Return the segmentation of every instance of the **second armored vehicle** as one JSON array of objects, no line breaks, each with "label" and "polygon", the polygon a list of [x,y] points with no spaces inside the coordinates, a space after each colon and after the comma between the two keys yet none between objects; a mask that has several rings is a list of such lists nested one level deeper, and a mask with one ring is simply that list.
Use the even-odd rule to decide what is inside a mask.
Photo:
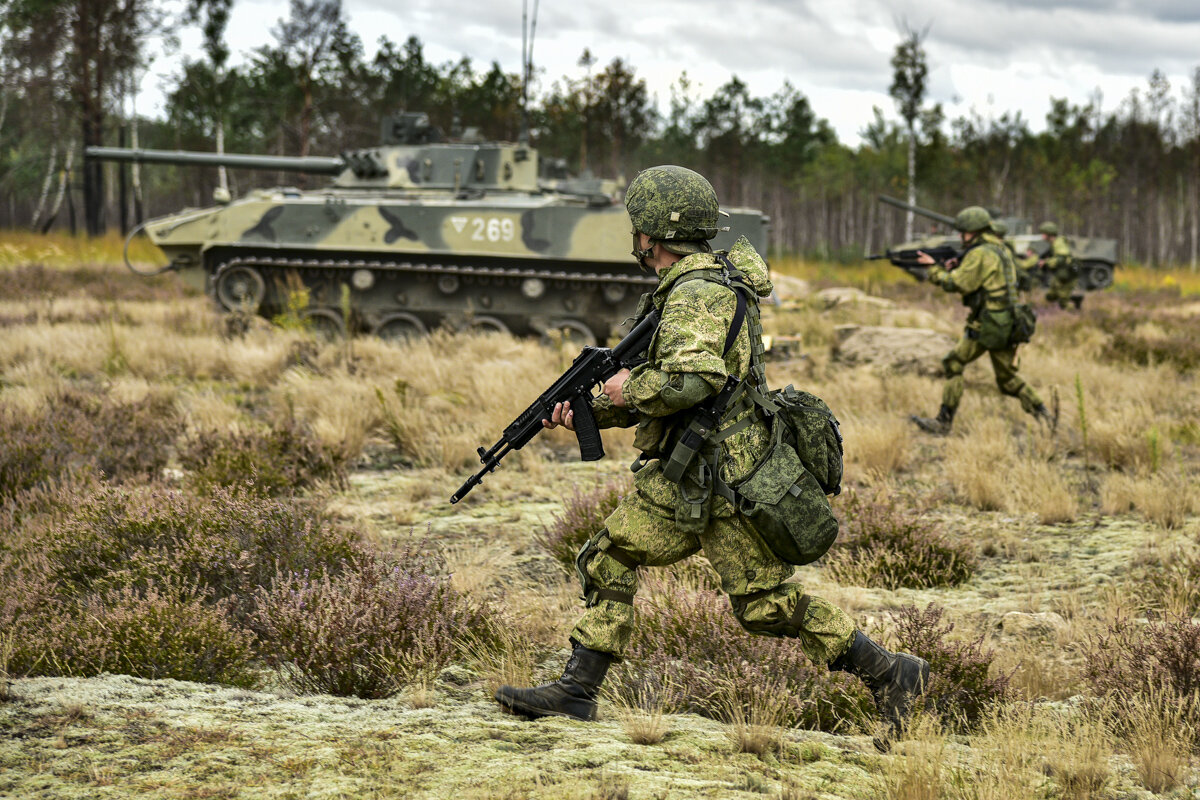
[{"label": "second armored vehicle", "polygon": [[[442,325],[551,337],[560,334],[584,344],[607,340],[633,311],[637,296],[655,283],[654,276],[640,271],[631,256],[630,223],[614,181],[572,179],[540,162],[537,150],[527,144],[490,142],[471,135],[447,144],[424,114],[405,114],[385,119],[383,145],[330,158],[300,158],[89,148],[88,157],[119,161],[224,166],[336,175],[329,188],[305,191],[284,187],[255,191],[235,201],[175,213],[144,224],[145,233],[171,260],[166,266],[208,291],[225,309],[251,311],[270,317],[282,312],[301,291],[307,297],[301,312],[317,330],[330,336],[363,331],[396,338],[418,335]],[[757,211],[730,208],[727,231],[713,241],[716,248],[728,247],[742,234],[765,253],[767,218]]]},{"label": "second armored vehicle", "polygon": [[[1105,289],[1112,285],[1117,261],[1117,240],[1088,237],[1067,236],[1079,268],[1078,288],[1082,290],[1090,291]],[[1020,218],[1000,216],[993,214],[993,218],[1004,223],[1008,232],[1006,237],[1019,255],[1030,249],[1043,256],[1050,246],[1032,227],[1028,221]],[[940,246],[959,247],[959,237],[950,231],[946,234],[934,233],[924,238],[896,245],[891,251],[928,249]],[[953,231],[954,218],[884,195],[879,195],[879,201],[904,210],[911,210],[917,214],[949,227]]]}]

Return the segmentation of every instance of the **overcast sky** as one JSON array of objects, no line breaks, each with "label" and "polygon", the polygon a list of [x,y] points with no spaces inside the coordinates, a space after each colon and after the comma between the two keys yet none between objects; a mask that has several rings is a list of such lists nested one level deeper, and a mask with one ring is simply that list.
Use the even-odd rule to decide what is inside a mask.
[{"label": "overcast sky", "polygon": [[[1200,0],[1006,0],[612,0],[540,0],[534,51],[541,90],[563,75],[580,77],[579,56],[586,46],[598,60],[598,68],[619,56],[634,67],[666,110],[672,84],[685,69],[702,98],[736,74],[759,96],[775,92],[787,79],[808,96],[817,114],[829,120],[843,142],[856,143],[876,104],[895,120],[895,108],[886,91],[891,79],[890,61],[902,21],[929,31],[926,41],[930,70],[929,102],[942,102],[950,118],[975,110],[987,118],[1009,110],[1022,112],[1036,130],[1042,128],[1051,95],[1083,104],[1099,90],[1105,110],[1114,108],[1157,67],[1167,75],[1177,98],[1200,63]],[[513,74],[520,70],[522,0],[344,0],[349,23],[372,54],[381,35],[400,43],[413,34],[425,44],[427,58],[437,63],[469,56],[481,70],[495,60]],[[245,52],[272,41],[269,31],[288,10],[287,0],[236,0],[228,35],[236,64]],[[139,111],[161,108],[163,74],[177,69],[179,56],[161,55],[144,81]],[[184,51],[199,52],[199,33],[183,31]]]}]

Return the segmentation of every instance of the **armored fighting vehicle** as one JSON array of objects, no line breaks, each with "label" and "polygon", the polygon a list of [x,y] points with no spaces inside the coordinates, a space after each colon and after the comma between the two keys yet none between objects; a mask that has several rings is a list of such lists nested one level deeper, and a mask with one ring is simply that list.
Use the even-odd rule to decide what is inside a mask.
[{"label": "armored fighting vehicle", "polygon": [[[1117,263],[1117,241],[1112,239],[1067,236],[1074,256],[1079,265],[1078,288],[1085,291],[1102,290],[1112,285],[1114,270]],[[911,242],[902,243],[893,247],[892,251],[923,249],[940,246],[960,246],[959,235],[953,230],[954,218],[884,195],[879,195],[879,201],[904,210],[911,210],[915,213],[949,227],[948,233],[932,233],[927,237]],[[1030,249],[1043,256],[1049,249],[1049,244],[1032,227],[1029,221],[1021,218],[1003,216],[991,211],[993,219],[1004,223],[1008,230],[1006,239],[1012,243],[1017,253],[1023,254]],[[1039,276],[1048,282],[1048,276]]]},{"label": "armored fighting vehicle", "polygon": [[[318,332],[330,336],[367,331],[389,339],[415,336],[442,325],[551,337],[559,334],[582,344],[608,340],[634,309],[638,295],[657,282],[652,274],[640,271],[631,255],[631,226],[615,181],[569,178],[560,162],[539,159],[538,151],[526,143],[492,142],[470,135],[446,142],[424,113],[407,113],[385,119],[381,146],[345,152],[339,157],[280,157],[90,147],[87,157],[115,161],[234,167],[336,176],[326,188],[307,190],[285,187],[256,190],[234,201],[222,196],[212,207],[186,210],[149,221],[141,227],[170,260],[161,270],[174,270],[209,293],[225,309],[277,316],[299,292],[308,292],[302,312]],[[755,210],[729,209],[728,230],[713,240],[714,248],[727,248],[742,234],[765,253],[767,218]]]}]

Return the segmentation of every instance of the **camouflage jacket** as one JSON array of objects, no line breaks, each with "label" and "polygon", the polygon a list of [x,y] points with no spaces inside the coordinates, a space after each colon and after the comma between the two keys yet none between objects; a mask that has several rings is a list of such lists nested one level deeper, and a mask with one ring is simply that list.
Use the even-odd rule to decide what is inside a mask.
[{"label": "camouflage jacket", "polygon": [[979,244],[970,247],[957,268],[951,271],[935,265],[929,272],[929,281],[949,292],[956,292],[964,295],[964,303],[973,309],[968,321],[968,327],[979,327],[978,310],[985,307],[991,310],[1001,310],[1010,307],[1008,281],[1012,281],[1014,292],[1016,284],[1016,265],[1009,251],[995,235],[986,232],[981,234]]},{"label": "camouflage jacket", "polygon": [[[641,310],[647,311],[650,303],[660,311],[661,322],[650,346],[647,363],[634,369],[622,389],[626,408],[616,408],[603,395],[593,404],[600,427],[639,427],[633,445],[652,460],[666,455],[688,409],[719,391],[730,374],[745,379],[751,365],[749,327],[744,323],[728,353],[721,354],[737,307],[733,290],[717,282],[702,279],[680,280],[693,271],[721,269],[720,262],[710,252],[686,256],[660,275],[657,289],[643,298]],[[721,471],[724,481],[732,483],[746,476],[770,443],[767,427],[759,421],[724,441]],[[765,263],[743,236],[728,253],[731,261],[744,273],[760,298],[769,296],[772,289]],[[659,473],[655,462],[637,473],[639,490]],[[748,411],[725,422],[725,428],[754,411]],[[662,505],[671,505],[669,498],[661,498]]]},{"label": "camouflage jacket", "polygon": [[1072,276],[1075,267],[1073,255],[1069,244],[1063,236],[1059,235],[1054,237],[1051,243],[1051,248],[1045,257],[1045,267],[1057,276],[1062,273],[1062,279],[1068,279]]},{"label": "camouflage jacket", "polygon": [[1018,260],[1018,266],[1026,270],[1036,267],[1039,261],[1044,260],[1045,269],[1056,272],[1060,269],[1071,269],[1074,261],[1073,254],[1069,245],[1064,236],[1058,235],[1052,240],[1050,250],[1043,256],[1036,254]]}]

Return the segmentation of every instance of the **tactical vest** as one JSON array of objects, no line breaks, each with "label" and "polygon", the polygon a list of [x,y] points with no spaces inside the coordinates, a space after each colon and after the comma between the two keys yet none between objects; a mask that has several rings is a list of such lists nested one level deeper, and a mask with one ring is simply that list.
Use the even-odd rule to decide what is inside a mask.
[{"label": "tactical vest", "polygon": [[[698,270],[681,277],[670,291],[686,280],[707,280],[723,284],[734,292],[737,305],[723,349],[726,355],[745,324],[750,338],[750,367],[745,380],[730,376],[719,392],[681,415],[670,446],[661,456],[663,477],[678,484],[690,516],[699,520],[714,493],[724,498],[748,520],[775,554],[791,564],[807,564],[824,554],[836,538],[838,525],[825,494],[839,494],[842,469],[843,442],[837,419],[821,399],[790,386],[774,392],[768,389],[765,371],[765,349],[756,293],[745,276],[724,254],[716,254],[723,268]],[[771,443],[748,475],[731,487],[720,475],[721,443],[761,419],[771,431]],[[646,463],[642,455],[631,465],[635,473]],[[692,468],[696,471],[691,480],[685,480]]]}]

